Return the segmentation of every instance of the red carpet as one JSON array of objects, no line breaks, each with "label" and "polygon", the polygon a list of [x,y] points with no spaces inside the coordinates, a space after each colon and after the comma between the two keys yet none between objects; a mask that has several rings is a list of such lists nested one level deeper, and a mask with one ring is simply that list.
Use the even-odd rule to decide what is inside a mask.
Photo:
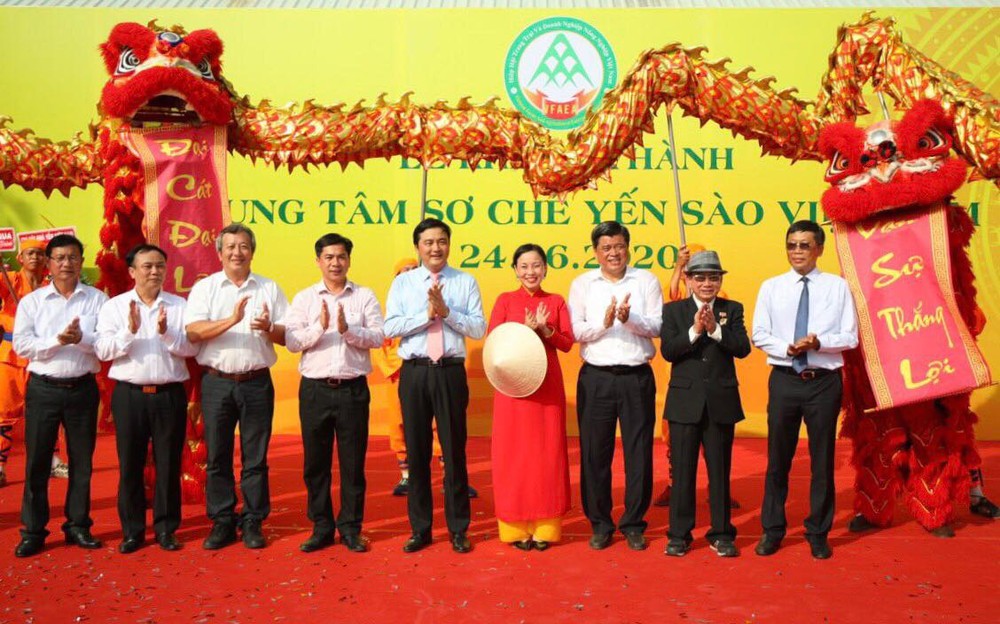
[{"label": "red carpet", "polygon": [[[371,440],[367,474],[369,479],[365,531],[373,540],[372,552],[357,555],[338,545],[311,555],[300,554],[298,544],[308,536],[299,439],[287,435],[271,442],[272,515],[264,526],[271,544],[263,551],[248,551],[238,544],[210,554],[199,546],[209,529],[202,506],[186,506],[180,536],[186,547],[178,553],[165,553],[154,545],[126,557],[115,551],[120,537],[115,504],[117,469],[112,436],[98,439],[93,492],[94,534],[107,543],[101,551],[86,551],[60,543],[61,508],[53,510],[48,547],[39,557],[19,561],[11,555],[17,541],[23,472],[23,450],[11,457],[11,483],[0,491],[0,570],[3,594],[0,622],[543,622],[997,622],[1000,542],[1000,523],[962,514],[953,540],[931,538],[900,510],[896,527],[858,538],[844,529],[850,515],[852,473],[846,464],[848,444],[839,442],[837,514],[831,540],[835,556],[829,561],[813,561],[802,538],[801,522],[807,502],[808,458],[803,445],[795,461],[789,509],[790,533],[777,555],[762,559],[751,552],[758,537],[766,443],[757,439],[737,439],[732,490],[744,508],[733,513],[743,557],[732,560],[718,559],[701,539],[683,560],[664,556],[667,508],[651,508],[648,551],[633,552],[619,539],[606,551],[594,552],[586,545],[590,530],[579,510],[578,474],[574,474],[574,506],[566,525],[567,541],[547,551],[523,553],[498,542],[492,512],[488,437],[469,442],[470,475],[482,498],[473,501],[473,553],[462,556],[450,552],[438,495],[434,546],[412,556],[400,552],[409,531],[404,500],[388,494],[399,475],[384,437]],[[1000,499],[1000,443],[982,444],[988,490]],[[707,490],[701,483],[698,536],[703,535],[707,521]],[[663,445],[657,447],[657,494],[667,471]],[[616,456],[616,501],[622,501],[621,453]],[[62,502],[66,481],[52,480],[51,499]],[[576,438],[570,440],[571,467],[579,466]]]}]

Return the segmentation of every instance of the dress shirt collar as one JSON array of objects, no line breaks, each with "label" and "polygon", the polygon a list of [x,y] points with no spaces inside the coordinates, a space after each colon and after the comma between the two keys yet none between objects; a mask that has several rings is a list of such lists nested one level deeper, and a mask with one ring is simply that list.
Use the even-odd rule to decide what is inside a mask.
[{"label": "dress shirt collar", "polygon": [[[412,270],[419,276],[419,280],[424,281],[433,281],[433,273],[424,265],[422,265],[417,268]],[[437,274],[439,278],[451,275],[454,270],[451,266],[446,264]]]},{"label": "dress shirt collar", "polygon": [[[166,303],[163,294],[164,292],[162,288],[158,291],[157,295],[151,304],[146,307],[152,308],[156,307],[161,303]],[[142,299],[134,287],[129,293],[129,298],[135,301],[141,305],[146,306]]]},{"label": "dress shirt collar", "polygon": [[804,276],[800,274],[793,269],[789,269],[788,275],[790,275],[795,281],[799,281],[803,277],[809,278],[809,280],[814,282],[822,273],[817,267],[813,267],[815,268]]},{"label": "dress shirt collar", "polygon": [[[696,308],[697,309],[701,309],[700,308],[703,303],[698,299],[696,295],[692,294],[690,298],[693,302]],[[710,308],[714,308],[715,304],[717,300],[717,297],[713,297],[713,299],[708,302]]]},{"label": "dress shirt collar", "polygon": [[313,286],[313,288],[317,295],[328,294],[335,295],[342,295],[347,294],[356,290],[356,284],[350,280],[347,280],[342,291],[336,294],[331,292],[327,287],[324,281],[321,280]]},{"label": "dress shirt collar", "polygon": [[[50,282],[41,288],[43,298],[49,298],[53,296],[63,297],[63,296],[56,288],[54,283]],[[83,291],[85,285],[82,280],[78,280],[75,288],[69,299]]]},{"label": "dress shirt collar", "polygon": [[256,274],[251,271],[244,282],[239,285],[232,281],[224,271],[220,271],[218,274],[220,279],[220,285],[224,285],[228,284],[238,288],[244,287],[246,285],[251,282],[257,284],[259,281]]},{"label": "dress shirt collar", "polygon": [[607,278],[603,273],[600,268],[595,269],[592,274],[591,280],[592,282],[603,281],[609,284],[618,284],[630,279],[634,279],[636,274],[636,269],[633,267],[627,267],[625,272],[621,279],[614,281]]}]

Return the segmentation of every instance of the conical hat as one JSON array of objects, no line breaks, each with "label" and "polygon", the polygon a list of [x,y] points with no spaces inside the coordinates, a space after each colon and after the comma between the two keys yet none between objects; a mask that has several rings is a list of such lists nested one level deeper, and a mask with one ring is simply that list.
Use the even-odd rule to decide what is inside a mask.
[{"label": "conical hat", "polygon": [[541,338],[532,330],[522,323],[508,322],[496,327],[486,339],[483,350],[483,362],[486,376],[496,390],[508,396],[517,398],[529,396],[538,390],[544,380],[547,368],[547,357]]}]

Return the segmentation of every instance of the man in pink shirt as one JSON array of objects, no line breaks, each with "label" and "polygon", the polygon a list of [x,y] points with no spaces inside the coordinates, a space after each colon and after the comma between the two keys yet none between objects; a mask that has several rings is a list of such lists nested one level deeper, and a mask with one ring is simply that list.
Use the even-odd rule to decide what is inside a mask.
[{"label": "man in pink shirt", "polygon": [[[295,295],[286,318],[286,345],[290,352],[302,352],[299,369],[302,376],[299,392],[299,409],[304,452],[304,479],[307,489],[307,513],[314,526],[313,533],[299,548],[304,552],[312,552],[333,544],[336,530],[340,532],[342,545],[355,552],[367,552],[369,542],[361,533],[366,486],[364,467],[368,438],[370,395],[366,377],[372,370],[369,350],[379,348],[384,340],[383,319],[379,304],[373,292],[348,280],[353,243],[337,233],[323,235],[315,244],[316,262],[322,277],[320,281]],[[332,451],[336,437],[340,475],[341,507],[335,522],[331,497]]]}]

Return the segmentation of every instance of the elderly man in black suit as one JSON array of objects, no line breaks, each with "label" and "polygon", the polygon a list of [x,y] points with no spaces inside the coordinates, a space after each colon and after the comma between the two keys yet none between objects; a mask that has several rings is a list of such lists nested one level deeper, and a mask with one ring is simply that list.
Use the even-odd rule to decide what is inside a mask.
[{"label": "elderly man in black suit", "polygon": [[717,252],[703,251],[692,256],[685,270],[685,276],[691,297],[664,305],[661,333],[661,353],[672,365],[664,417],[669,423],[672,468],[674,479],[670,502],[669,540],[665,552],[668,556],[684,556],[690,547],[695,519],[695,485],[699,451],[703,446],[709,481],[711,527],[706,536],[713,551],[722,557],[735,557],[740,554],[735,544],[736,529],[731,523],[730,475],[735,424],[744,419],[734,362],[734,358],[744,358],[751,352],[751,346],[746,330],[742,304],[718,297],[724,272]]}]

